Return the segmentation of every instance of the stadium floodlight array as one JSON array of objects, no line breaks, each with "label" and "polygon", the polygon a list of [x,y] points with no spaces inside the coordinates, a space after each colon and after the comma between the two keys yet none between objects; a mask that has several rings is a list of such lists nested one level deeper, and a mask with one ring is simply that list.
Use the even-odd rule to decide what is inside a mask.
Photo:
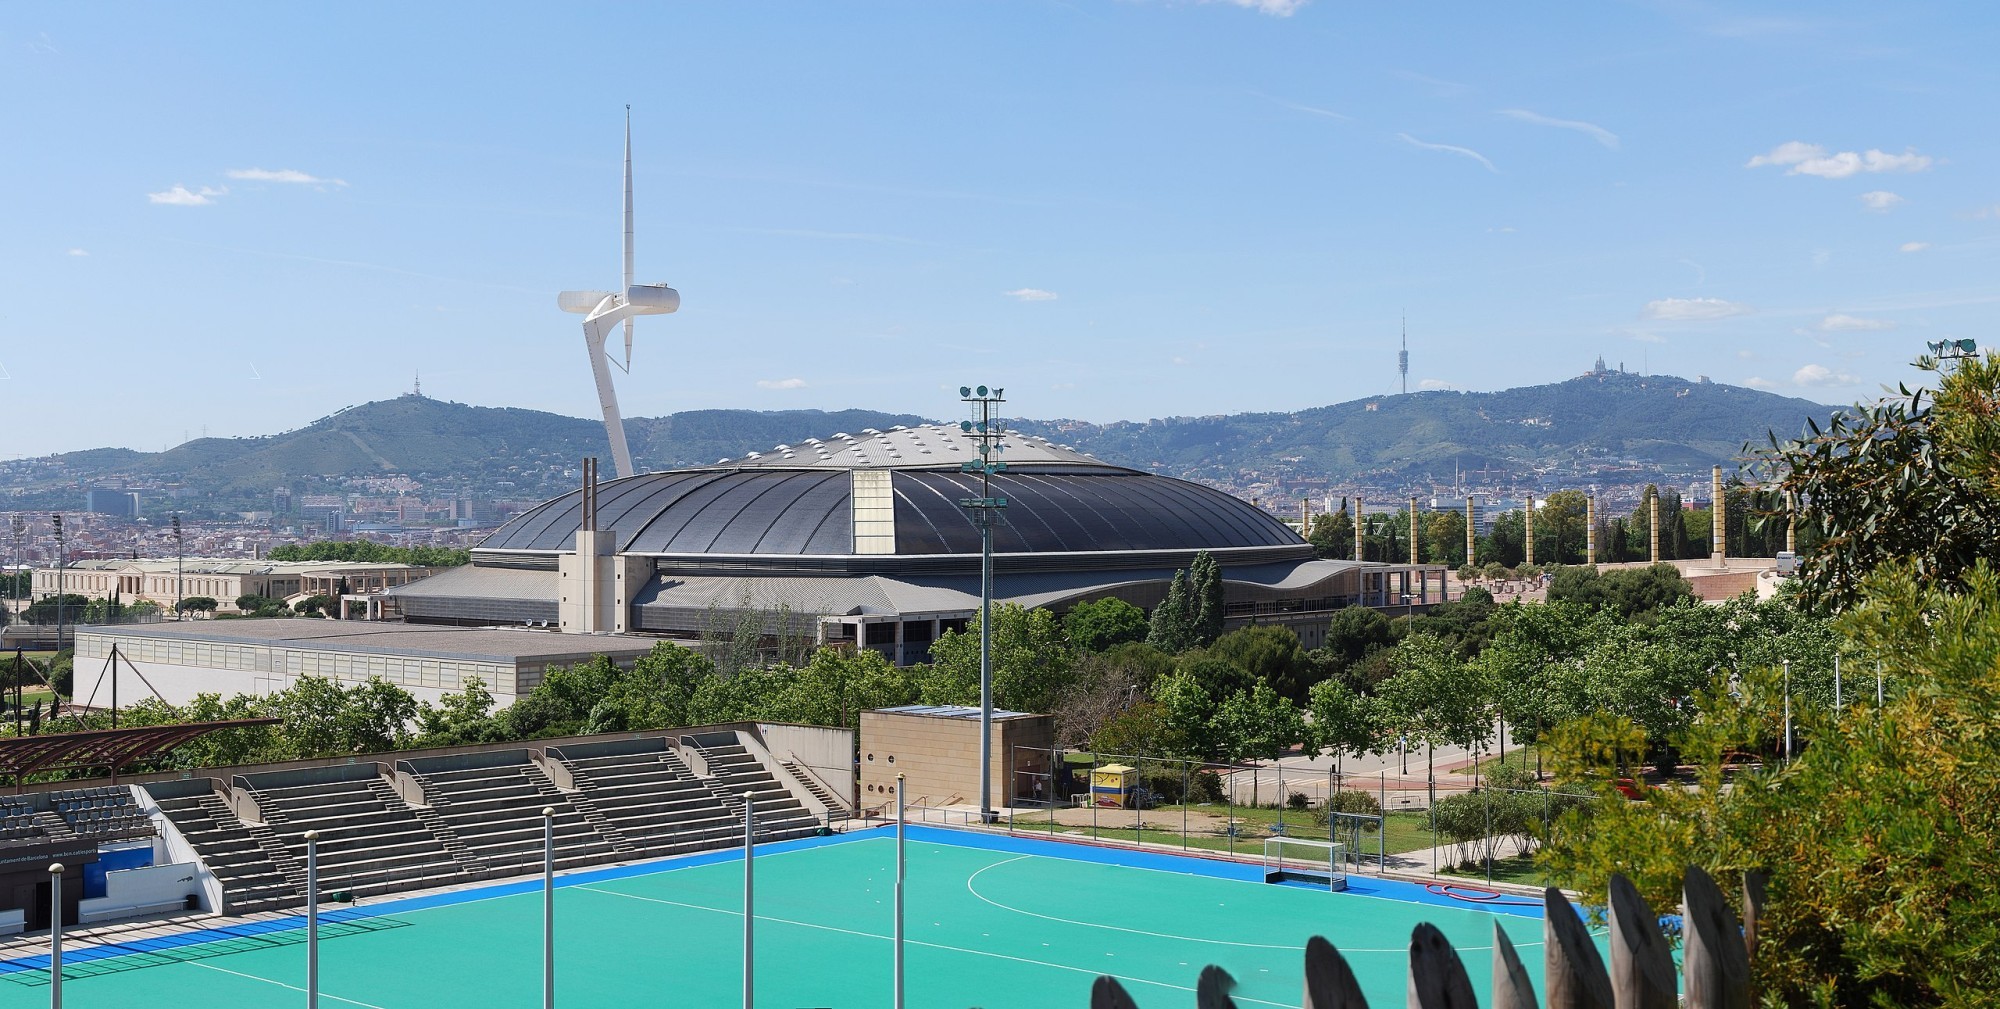
[{"label": "stadium floodlight array", "polygon": [[1344,843],[1282,836],[1266,838],[1263,848],[1264,881],[1268,883],[1300,883],[1325,886],[1335,891],[1347,889],[1347,847]]}]

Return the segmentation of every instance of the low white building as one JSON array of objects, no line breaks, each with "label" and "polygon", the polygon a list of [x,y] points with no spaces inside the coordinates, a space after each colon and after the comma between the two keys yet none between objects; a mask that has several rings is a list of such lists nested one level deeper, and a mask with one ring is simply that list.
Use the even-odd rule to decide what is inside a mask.
[{"label": "low white building", "polygon": [[330,561],[281,561],[217,558],[77,560],[61,568],[34,568],[31,587],[34,598],[52,597],[59,592],[108,599],[115,593],[124,604],[148,600],[171,612],[181,598],[214,597],[220,612],[236,612],[235,599],[248,594],[283,600],[314,596],[369,595],[425,578],[441,569],[403,564]]},{"label": "low white building", "polygon": [[116,691],[120,705],[155,696],[180,705],[201,693],[267,695],[287,688],[306,675],[323,676],[350,688],[378,676],[405,689],[420,700],[435,703],[445,694],[460,692],[471,678],[478,677],[502,708],[538,685],[548,666],[574,664],[602,654],[625,667],[650,650],[656,639],[616,635],[583,635],[524,629],[412,625],[403,623],[278,618],[77,627],[74,698],[86,706],[109,707],[113,691],[110,656],[115,645],[120,661]]}]

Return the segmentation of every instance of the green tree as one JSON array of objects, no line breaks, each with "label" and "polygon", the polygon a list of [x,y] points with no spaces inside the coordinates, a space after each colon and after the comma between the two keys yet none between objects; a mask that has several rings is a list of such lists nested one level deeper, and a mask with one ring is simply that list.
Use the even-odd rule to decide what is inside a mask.
[{"label": "green tree", "polygon": [[[1693,787],[1649,790],[1646,803],[1605,797],[1560,819],[1540,858],[1560,883],[1582,889],[1587,902],[1602,902],[1610,872],[1623,872],[1656,907],[1673,906],[1685,864],[1702,865],[1730,890],[1745,871],[1768,874],[1768,905],[1758,921],[1759,945],[1752,966],[1766,1005],[1986,1005],[2000,1002],[2000,916],[2000,878],[1990,871],[1991,854],[2000,846],[2000,734],[1992,731],[2000,715],[2000,581],[1990,566],[1977,560],[1950,583],[1937,582],[1915,561],[1879,568],[1861,580],[1839,625],[1846,646],[1865,668],[1882,662],[1898,688],[1879,709],[1870,698],[1834,718],[1824,708],[1793,706],[1805,743],[1796,762],[1731,774],[1727,758],[1771,738],[1782,720],[1781,679],[1769,667],[1740,670],[1734,684],[1720,676],[1676,741],[1697,771]],[[1603,782],[1616,771],[1601,733],[1582,727],[1561,739],[1566,774]]]},{"label": "green tree", "polygon": [[181,613],[200,614],[213,614],[219,605],[218,601],[212,597],[204,596],[184,597],[175,604],[175,609]]},{"label": "green tree", "polygon": [[1146,643],[1169,654],[1177,654],[1195,646],[1197,634],[1197,622],[1199,601],[1191,590],[1186,571],[1177,569],[1170,582],[1164,600],[1151,614]]},{"label": "green tree", "polygon": [[1160,678],[1153,686],[1152,695],[1159,710],[1163,736],[1161,754],[1198,760],[1213,759],[1219,744],[1214,721],[1219,705],[1204,685],[1189,670],[1177,670]]},{"label": "green tree", "polygon": [[1189,570],[1188,589],[1193,598],[1193,646],[1205,648],[1222,635],[1225,621],[1225,599],[1219,565],[1207,550],[1198,552]]},{"label": "green tree", "polygon": [[1328,679],[1312,685],[1307,706],[1311,718],[1308,744],[1314,752],[1329,752],[1338,760],[1348,755],[1359,756],[1379,750],[1383,732],[1380,711],[1371,698],[1357,693],[1339,679]]},{"label": "green tree", "polygon": [[480,677],[472,676],[465,679],[460,692],[443,694],[436,705],[422,704],[417,711],[419,734],[416,745],[424,747],[454,746],[497,741],[502,738],[500,725],[493,716],[495,699]]},{"label": "green tree", "polygon": [[1319,558],[1344,560],[1353,559],[1353,519],[1348,515],[1346,503],[1343,499],[1342,508],[1337,512],[1314,515],[1307,538],[1314,548],[1315,554]]},{"label": "green tree", "polygon": [[1936,361],[1920,360],[1918,367],[1936,376],[1937,389],[1901,387],[1899,397],[1834,415],[1824,427],[1813,422],[1804,438],[1782,442],[1772,435],[1769,446],[1757,452],[1753,472],[1798,503],[1800,526],[1812,530],[1813,547],[1804,554],[1799,580],[1809,604],[1844,607],[1860,599],[1860,585],[1873,570],[1910,559],[1924,577],[1944,586],[1957,585],[1979,561],[2000,561],[2000,466],[1994,446],[2000,444],[2000,356],[1989,354],[1942,371]]},{"label": "green tree", "polygon": [[1558,570],[1551,578],[1546,598],[1551,602],[1573,602],[1591,609],[1609,609],[1627,620],[1652,614],[1667,607],[1694,603],[1694,590],[1674,565],[1662,563],[1641,568],[1623,568],[1601,573],[1595,566],[1567,566]]},{"label": "green tree", "polygon": [[1549,494],[1535,512],[1537,559],[1540,564],[1568,564],[1584,561],[1588,497],[1583,491],[1561,490]]},{"label": "green tree", "polygon": [[1487,683],[1468,672],[1451,643],[1432,634],[1413,634],[1397,644],[1393,660],[1397,673],[1381,685],[1379,695],[1386,714],[1385,722],[1411,741],[1431,745],[1453,744],[1469,748],[1486,737],[1491,724]]},{"label": "green tree", "polygon": [[1086,652],[1101,652],[1122,644],[1145,641],[1149,628],[1144,610],[1116,597],[1105,598],[1077,604],[1063,618],[1063,631],[1070,644],[1076,649]]},{"label": "green tree", "polygon": [[1266,682],[1280,695],[1296,703],[1303,701],[1311,683],[1314,668],[1296,634],[1288,628],[1270,625],[1251,625],[1222,635],[1206,651],[1207,657],[1225,661],[1243,670],[1255,682]]},{"label": "green tree", "polygon": [[[1217,741],[1224,755],[1235,760],[1276,760],[1288,749],[1306,737],[1305,726],[1300,709],[1261,680],[1246,691],[1238,691],[1225,700],[1217,711],[1214,719]],[[1253,775],[1252,805],[1258,804],[1257,776]]]},{"label": "green tree", "polygon": [[[1019,711],[1046,712],[1053,710],[1067,684],[1073,656],[1055,615],[1043,608],[1025,609],[1013,603],[994,606],[991,651],[994,702],[999,706]],[[972,685],[974,698],[979,680],[979,628],[976,618],[963,632],[948,631],[932,644],[933,673],[952,683]]]},{"label": "green tree", "polygon": [[1423,536],[1420,547],[1423,559],[1429,563],[1445,564],[1456,567],[1466,563],[1465,540],[1465,518],[1463,512],[1455,509],[1430,512],[1422,522]]}]

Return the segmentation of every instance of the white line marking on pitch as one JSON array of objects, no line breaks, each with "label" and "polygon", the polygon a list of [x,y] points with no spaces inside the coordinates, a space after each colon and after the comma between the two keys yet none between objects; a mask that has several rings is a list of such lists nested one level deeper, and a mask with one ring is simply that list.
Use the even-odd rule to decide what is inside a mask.
[{"label": "white line marking on pitch", "polygon": [[[1109,976],[1132,983],[1149,985],[1186,992],[1195,992],[1193,988],[1147,978],[1113,974],[1098,970],[975,949],[905,938],[906,944],[1047,967],[1094,976]],[[607,895],[740,917],[743,912],[739,909],[718,908],[583,886],[573,888]],[[756,919],[886,941],[894,937],[816,923],[800,921],[759,914]],[[1237,1003],[1254,1003],[1288,1009],[1301,1009],[1295,1005],[1258,999],[1241,995],[1233,995]]]},{"label": "white line marking on pitch", "polygon": [[[190,965],[287,988],[294,991],[303,993],[306,989],[276,980],[255,975],[231,970],[195,961],[183,961]],[[320,997],[342,1002],[371,1009],[385,1009],[382,1006],[329,994],[322,991]]]}]

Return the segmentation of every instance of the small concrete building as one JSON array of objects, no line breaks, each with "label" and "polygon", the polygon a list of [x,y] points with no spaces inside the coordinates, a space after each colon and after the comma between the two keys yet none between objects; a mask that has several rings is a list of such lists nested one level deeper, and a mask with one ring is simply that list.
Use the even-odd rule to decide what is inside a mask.
[{"label": "small concrete building", "polygon": [[303,675],[326,676],[349,688],[378,676],[407,690],[419,700],[434,703],[445,694],[461,692],[469,679],[478,677],[502,708],[536,687],[548,666],[574,664],[601,654],[626,667],[652,648],[655,639],[610,635],[581,635],[513,628],[474,628],[310,619],[246,619],[80,627],[76,630],[75,696],[78,702],[108,707],[113,691],[109,659],[115,645],[122,661],[117,688],[120,705],[156,695],[180,705],[203,693],[267,695],[290,687]]},{"label": "small concrete building", "polygon": [[423,579],[442,569],[403,564],[326,561],[293,562],[221,558],[160,558],[84,560],[57,567],[34,568],[31,581],[33,598],[51,597],[59,592],[108,599],[115,594],[125,605],[147,600],[170,612],[181,598],[214,597],[220,612],[236,612],[235,599],[248,594],[288,601],[314,595],[370,596]]},{"label": "small concrete building", "polygon": [[[935,706],[915,705],[862,712],[860,720],[859,782],[861,806],[893,813],[898,773],[903,774],[906,805],[938,806],[979,805],[979,749],[980,709],[975,706]],[[1002,809],[1018,799],[1035,801],[1045,797],[1035,795],[1036,781],[1046,781],[1054,740],[1054,716],[994,710],[991,741],[993,806]]]}]

